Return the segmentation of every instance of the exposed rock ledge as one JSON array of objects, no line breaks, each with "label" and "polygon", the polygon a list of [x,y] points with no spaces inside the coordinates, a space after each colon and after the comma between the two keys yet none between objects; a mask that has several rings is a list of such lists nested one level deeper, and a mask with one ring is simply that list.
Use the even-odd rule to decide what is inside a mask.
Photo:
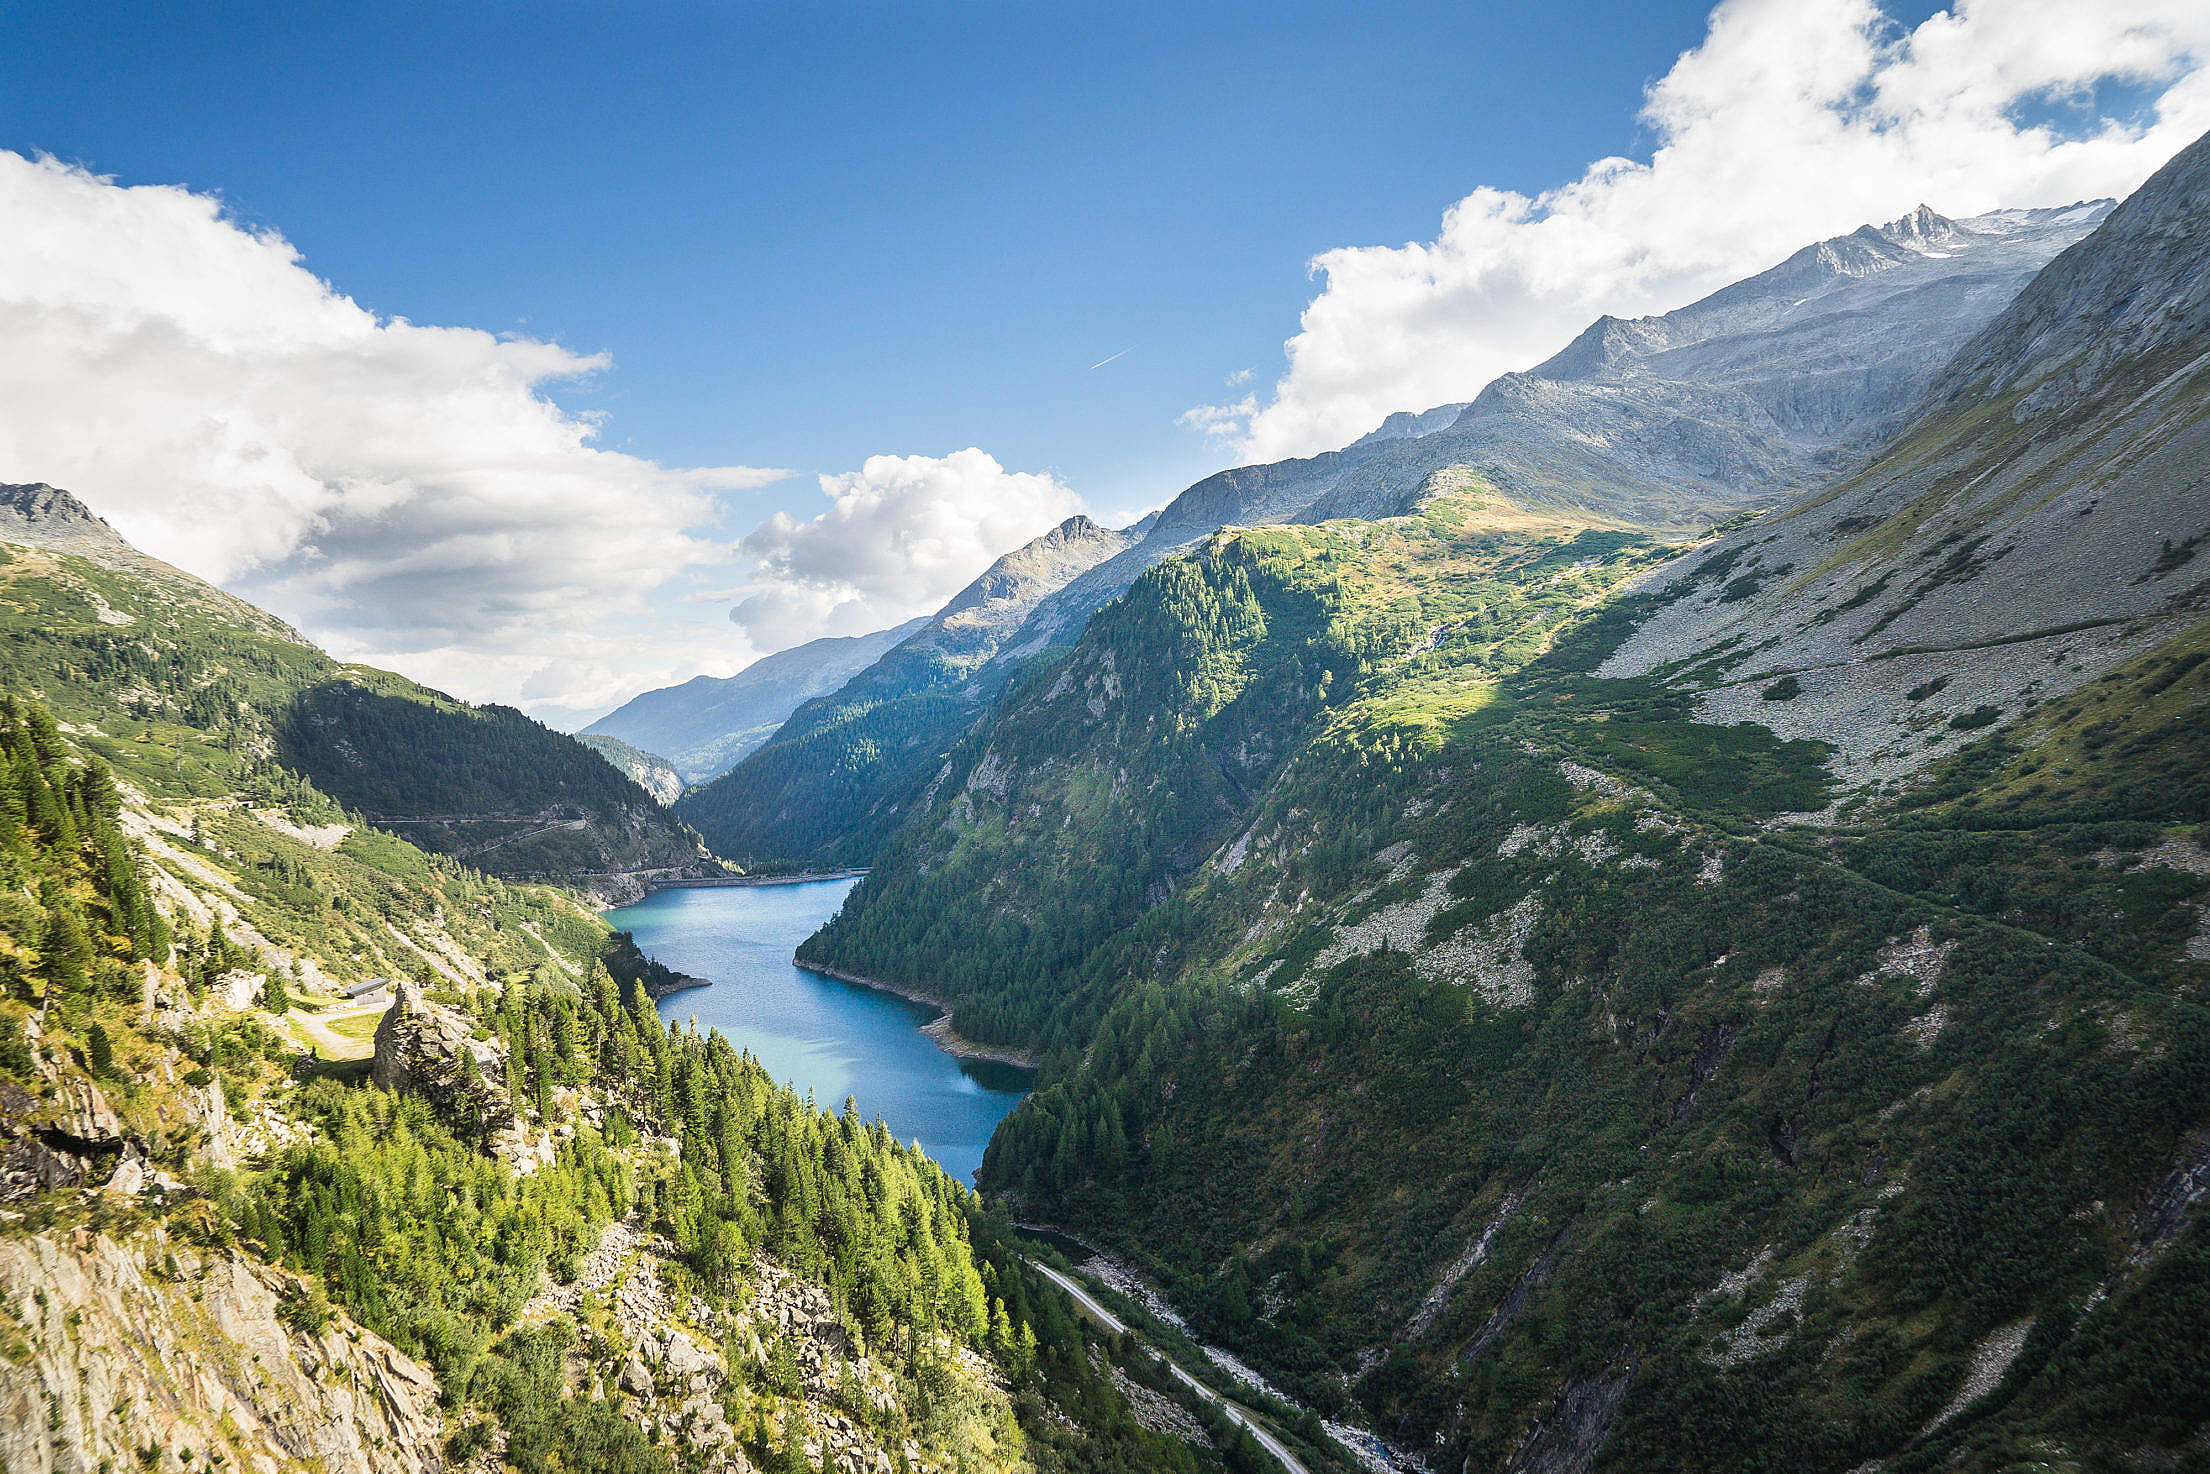
[{"label": "exposed rock ledge", "polygon": [[941,1050],[956,1057],[990,1061],[1031,1070],[1040,1068],[1040,1061],[1023,1051],[1007,1046],[989,1045],[966,1039],[953,1029],[949,1005],[943,1000],[923,991],[852,973],[826,965],[793,958],[794,965],[806,971],[937,1008],[941,1016],[920,1028]]},{"label": "exposed rock ledge", "polygon": [[680,992],[712,986],[712,979],[683,974],[675,974],[671,980],[659,980],[647,979],[639,983],[646,995],[656,1001]]},{"label": "exposed rock ledge", "polygon": [[445,1468],[437,1385],[429,1371],[384,1340],[338,1317],[319,1335],[292,1330],[279,1317],[279,1306],[300,1288],[293,1275],[236,1257],[209,1253],[156,1232],[129,1243],[82,1232],[0,1240],[0,1317],[22,1332],[29,1352],[0,1360],[0,1467],[23,1473],[141,1467],[150,1449],[160,1469],[224,1467],[259,1474],[306,1467],[348,1474],[425,1474]]}]

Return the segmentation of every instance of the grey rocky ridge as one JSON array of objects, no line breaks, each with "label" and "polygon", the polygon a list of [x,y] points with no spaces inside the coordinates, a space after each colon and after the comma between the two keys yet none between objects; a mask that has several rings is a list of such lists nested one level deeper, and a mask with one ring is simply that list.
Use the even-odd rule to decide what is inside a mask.
[{"label": "grey rocky ridge", "polygon": [[[1704,721],[1760,720],[1787,737],[1814,736],[1836,747],[1835,770],[1852,791],[1892,789],[1993,721],[2010,722],[2193,628],[2205,605],[2205,583],[2193,553],[2209,533],[2210,255],[2204,248],[2201,201],[2210,191],[2210,149],[2197,143],[2116,211],[2094,236],[2055,260],[1931,380],[1903,433],[1861,467],[1646,580],[1668,601],[1604,665],[1604,675],[1660,673],[1695,693]],[[1781,680],[1797,695],[1767,700]]]},{"label": "grey rocky ridge", "polygon": [[835,688],[925,625],[924,618],[863,636],[820,638],[764,657],[731,677],[700,676],[677,686],[645,692],[582,729],[581,737],[614,739],[670,763],[686,786],[706,783],[719,776],[770,738],[801,703]]},{"label": "grey rocky ridge", "polygon": [[1962,342],[1990,320],[2047,261],[2095,227],[2109,201],[1949,220],[1924,207],[1896,221],[1810,245],[1774,267],[1660,317],[1598,320],[1544,365],[1498,379],[1469,403],[1400,414],[1342,451],[1221,472],[1186,489],[1107,556],[1036,593],[983,659],[929,671],[927,691],[962,691],[965,705],[940,701],[927,719],[872,717],[890,743],[842,740],[849,713],[879,703],[878,691],[912,684],[896,651],[834,696],[799,712],[765,749],[684,811],[720,851],[745,860],[866,862],[887,831],[882,817],[912,803],[936,769],[914,754],[937,755],[1033,658],[1074,641],[1092,615],[1166,558],[1190,553],[1222,528],[1396,515],[1478,481],[1525,507],[1677,536],[1777,502],[1823,477],[1888,431]]}]

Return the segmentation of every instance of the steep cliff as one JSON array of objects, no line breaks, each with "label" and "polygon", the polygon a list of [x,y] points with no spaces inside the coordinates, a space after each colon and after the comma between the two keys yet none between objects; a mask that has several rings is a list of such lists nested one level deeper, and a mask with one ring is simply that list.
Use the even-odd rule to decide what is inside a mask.
[{"label": "steep cliff", "polygon": [[443,1469],[446,1427],[435,1380],[424,1366],[342,1316],[304,1313],[313,1293],[299,1277],[230,1252],[210,1251],[158,1223],[120,1237],[99,1230],[0,1239],[0,1325],[14,1353],[0,1362],[0,1463],[24,1474],[125,1467],[169,1469],[232,1466],[262,1474],[307,1467],[360,1474],[420,1474]]}]

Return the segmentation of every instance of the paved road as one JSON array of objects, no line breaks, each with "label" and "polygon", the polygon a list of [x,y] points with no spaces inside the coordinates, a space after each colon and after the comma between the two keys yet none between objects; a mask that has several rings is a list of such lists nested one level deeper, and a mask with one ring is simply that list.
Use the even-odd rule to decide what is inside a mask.
[{"label": "paved road", "polygon": [[[1309,1474],[1307,1467],[1276,1438],[1238,1405],[1222,1397],[1169,1359],[1165,1363],[1174,1376],[1204,1399],[1219,1405],[1231,1421],[1247,1429],[1261,1446],[1291,1474]],[[1126,1323],[1092,1297],[1080,1284],[1064,1273],[1029,1258],[1028,1263],[1067,1293],[1082,1309],[1117,1334],[1130,1331]]]}]

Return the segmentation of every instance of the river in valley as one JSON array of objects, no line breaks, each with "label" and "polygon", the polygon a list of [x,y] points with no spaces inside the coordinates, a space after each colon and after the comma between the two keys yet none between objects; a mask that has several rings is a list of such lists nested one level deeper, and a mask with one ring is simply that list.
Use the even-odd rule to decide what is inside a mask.
[{"label": "river in valley", "polygon": [[716,1029],[760,1060],[772,1076],[812,1095],[821,1107],[838,1111],[849,1094],[868,1120],[880,1115],[900,1141],[916,1142],[952,1176],[970,1185],[994,1129],[1026,1093],[1031,1077],[1024,1069],[948,1056],[918,1029],[937,1015],[936,1009],[801,970],[790,961],[796,945],[834,915],[856,880],[842,879],[784,885],[665,889],[607,915],[609,924],[630,932],[646,954],[679,972],[711,980],[711,986],[672,994],[657,1005],[663,1020],[696,1020],[701,1030]]}]

